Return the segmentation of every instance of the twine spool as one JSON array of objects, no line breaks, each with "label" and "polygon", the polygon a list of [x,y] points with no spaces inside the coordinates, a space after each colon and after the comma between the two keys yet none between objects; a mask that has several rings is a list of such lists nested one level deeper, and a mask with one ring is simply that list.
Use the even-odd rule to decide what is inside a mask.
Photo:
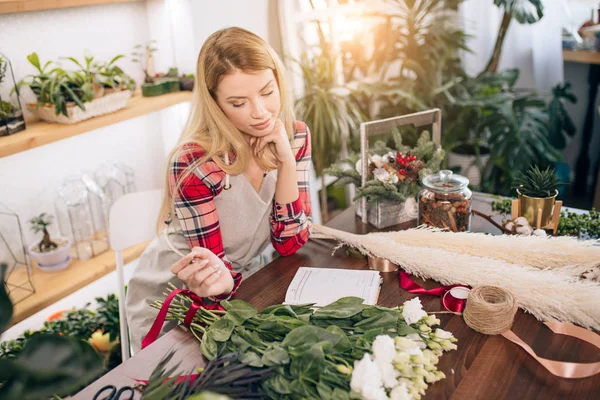
[{"label": "twine spool", "polygon": [[480,286],[471,290],[468,296],[466,306],[463,315],[466,324],[471,328],[480,333],[491,335],[500,334],[509,330],[512,326],[516,312],[518,307],[512,294],[500,288],[492,286]]}]

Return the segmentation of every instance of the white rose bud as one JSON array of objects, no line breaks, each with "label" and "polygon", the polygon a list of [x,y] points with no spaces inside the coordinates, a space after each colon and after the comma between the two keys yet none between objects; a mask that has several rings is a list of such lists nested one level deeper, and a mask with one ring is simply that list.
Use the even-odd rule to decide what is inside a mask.
[{"label": "white rose bud", "polygon": [[428,315],[424,320],[425,323],[430,326],[438,325],[442,322],[434,315]]},{"label": "white rose bud", "polygon": [[419,326],[419,331],[424,332],[422,333],[430,332],[431,330],[430,326],[429,326],[425,323],[420,325]]},{"label": "white rose bud", "polygon": [[446,351],[455,350],[457,349],[457,345],[453,343],[446,339],[446,340],[441,341],[440,344],[441,348]]},{"label": "white rose bud", "polygon": [[438,350],[441,349],[441,345],[434,341],[429,341],[428,343],[427,341],[427,345],[430,349],[434,350]]},{"label": "white rose bud", "polygon": [[337,365],[336,368],[339,373],[346,375],[351,375],[352,373],[352,368],[347,367],[349,366],[341,365]]}]

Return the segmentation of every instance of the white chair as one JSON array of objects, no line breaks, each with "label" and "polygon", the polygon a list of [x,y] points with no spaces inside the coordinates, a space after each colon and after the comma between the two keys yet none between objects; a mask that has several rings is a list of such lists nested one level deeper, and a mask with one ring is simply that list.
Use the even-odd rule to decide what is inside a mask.
[{"label": "white chair", "polygon": [[110,245],[116,255],[116,266],[118,281],[120,335],[122,358],[125,362],[130,356],[130,349],[125,304],[124,275],[123,271],[124,265],[123,250],[133,245],[153,239],[156,234],[155,228],[160,208],[162,197],[162,189],[128,194],[121,197],[111,206],[109,222],[109,231]]}]

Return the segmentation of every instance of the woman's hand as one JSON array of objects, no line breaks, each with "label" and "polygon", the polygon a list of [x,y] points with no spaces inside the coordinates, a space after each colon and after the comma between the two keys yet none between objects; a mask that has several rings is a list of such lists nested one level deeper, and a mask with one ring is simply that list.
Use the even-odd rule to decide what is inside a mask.
[{"label": "woman's hand", "polygon": [[277,159],[278,164],[291,162],[295,163],[295,156],[293,152],[285,126],[281,120],[277,119],[274,124],[274,128],[268,135],[261,137],[253,137],[249,140],[254,152],[255,157],[262,152],[267,144],[271,147]]},{"label": "woman's hand", "polygon": [[216,296],[229,293],[233,290],[234,282],[230,272],[221,259],[208,249],[199,247],[194,247],[190,254],[183,257],[171,267],[171,271],[193,292],[200,297]]}]

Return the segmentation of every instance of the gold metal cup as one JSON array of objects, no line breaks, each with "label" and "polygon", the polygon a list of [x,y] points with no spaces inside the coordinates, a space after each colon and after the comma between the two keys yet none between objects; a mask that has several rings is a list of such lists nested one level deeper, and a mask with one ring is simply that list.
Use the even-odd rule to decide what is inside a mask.
[{"label": "gold metal cup", "polygon": [[368,265],[370,269],[375,270],[382,272],[393,272],[398,270],[399,268],[397,265],[386,259],[377,257],[368,257]]},{"label": "gold metal cup", "polygon": [[542,228],[547,226],[552,222],[553,211],[558,191],[556,191],[554,196],[543,198],[539,198],[531,197],[521,194],[517,188],[519,204],[519,208],[521,216],[525,217],[531,226],[536,229]]}]

